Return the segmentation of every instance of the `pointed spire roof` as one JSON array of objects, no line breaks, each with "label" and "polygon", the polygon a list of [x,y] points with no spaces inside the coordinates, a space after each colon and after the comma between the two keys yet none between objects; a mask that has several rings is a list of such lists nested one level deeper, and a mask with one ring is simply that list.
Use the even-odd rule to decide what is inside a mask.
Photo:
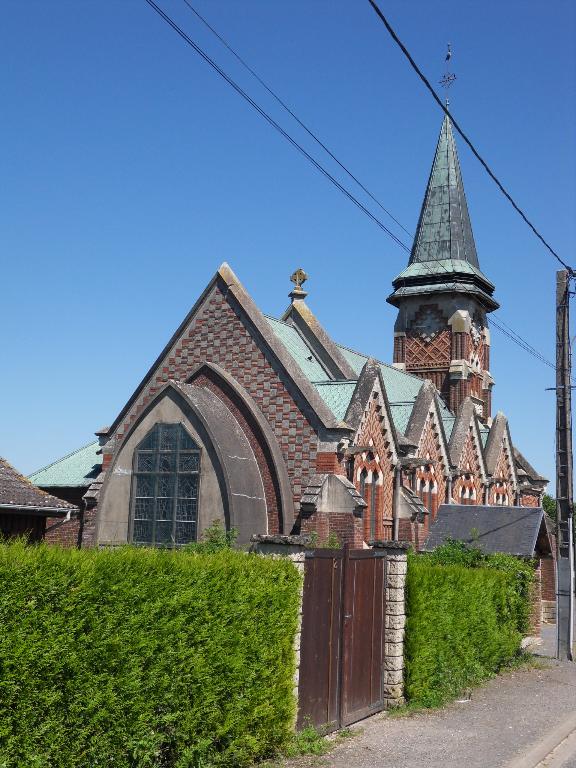
[{"label": "pointed spire roof", "polygon": [[471,225],[458,156],[450,119],[447,114],[443,121],[421,211],[408,266],[393,282],[395,290],[387,301],[398,306],[399,299],[405,296],[424,293],[466,292],[474,294],[489,312],[499,306],[492,297],[494,286],[481,272]]}]

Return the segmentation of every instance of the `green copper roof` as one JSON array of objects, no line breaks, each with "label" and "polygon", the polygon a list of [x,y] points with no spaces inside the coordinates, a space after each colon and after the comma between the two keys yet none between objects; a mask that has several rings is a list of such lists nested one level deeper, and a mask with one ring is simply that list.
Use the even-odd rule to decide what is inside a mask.
[{"label": "green copper roof", "polygon": [[410,263],[449,259],[465,260],[475,267],[479,267],[475,244],[471,226],[455,142],[449,117],[445,116],[441,130],[421,212],[410,260]]},{"label": "green copper roof", "polygon": [[494,286],[480,271],[455,142],[449,117],[445,116],[442,126],[414,240],[408,267],[393,281],[394,291],[388,298],[389,303],[398,306],[401,300],[412,295],[438,293],[467,293],[472,295],[489,311],[497,309],[499,304],[492,298]]},{"label": "green copper roof", "polygon": [[486,447],[486,445],[488,438],[490,430],[489,428],[481,424],[480,429],[480,435],[483,447]]},{"label": "green copper roof", "polygon": [[357,381],[329,381],[325,382],[315,382],[314,385],[317,390],[324,401],[338,420],[344,420],[348,407],[357,383]]},{"label": "green copper roof", "polygon": [[493,289],[495,287],[487,279],[477,267],[462,259],[444,259],[428,262],[421,262],[417,261],[409,263],[408,267],[396,277],[397,282],[408,278],[434,275],[436,276],[440,275],[445,280],[453,277],[453,273],[465,275],[475,275]]},{"label": "green copper roof", "polygon": [[265,317],[276,336],[282,343],[295,361],[300,367],[305,376],[311,381],[325,381],[328,377],[328,373],[322,365],[317,357],[294,326],[268,316]]},{"label": "green copper roof", "polygon": [[96,452],[99,450],[99,443],[95,441],[81,448],[59,460],[30,475],[28,479],[35,485],[42,488],[57,487],[88,487],[99,473],[102,461],[102,456]]}]

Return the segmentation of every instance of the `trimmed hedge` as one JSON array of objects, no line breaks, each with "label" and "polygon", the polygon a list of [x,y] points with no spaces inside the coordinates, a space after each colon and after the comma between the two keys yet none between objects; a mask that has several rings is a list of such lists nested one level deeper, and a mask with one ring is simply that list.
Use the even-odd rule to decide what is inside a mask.
[{"label": "trimmed hedge", "polygon": [[0,545],[0,767],[59,768],[110,766],[117,768],[242,766],[274,752],[289,739],[295,708],[293,693],[294,658],[293,643],[297,627],[300,575],[290,562],[228,551],[207,555],[129,548],[112,551],[68,550],[44,546],[28,547],[18,543]]},{"label": "trimmed hedge", "polygon": [[407,618],[405,647],[406,665],[406,696],[412,705],[428,707],[437,706],[459,695],[464,690],[485,680],[518,655],[522,636],[527,626],[530,609],[530,587],[534,573],[529,564],[508,556],[490,556],[485,560],[454,565],[440,563],[459,558],[442,548],[432,555],[409,555],[406,598]]}]

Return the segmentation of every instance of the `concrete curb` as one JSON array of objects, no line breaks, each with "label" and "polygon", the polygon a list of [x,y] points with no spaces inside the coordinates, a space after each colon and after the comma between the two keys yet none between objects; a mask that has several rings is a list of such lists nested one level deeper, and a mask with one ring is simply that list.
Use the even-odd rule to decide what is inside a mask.
[{"label": "concrete curb", "polygon": [[547,736],[534,746],[527,752],[520,756],[505,764],[502,768],[535,768],[558,746],[576,730],[576,711],[567,718]]}]

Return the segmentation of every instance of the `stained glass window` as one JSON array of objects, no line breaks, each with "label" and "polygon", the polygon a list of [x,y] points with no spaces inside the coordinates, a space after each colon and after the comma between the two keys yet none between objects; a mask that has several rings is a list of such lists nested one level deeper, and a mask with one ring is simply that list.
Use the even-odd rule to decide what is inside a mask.
[{"label": "stained glass window", "polygon": [[168,424],[158,423],[146,436],[136,449],[132,495],[132,541],[136,543],[163,546],[181,545],[196,540],[198,512],[198,502],[200,463],[200,449],[181,424]]}]

